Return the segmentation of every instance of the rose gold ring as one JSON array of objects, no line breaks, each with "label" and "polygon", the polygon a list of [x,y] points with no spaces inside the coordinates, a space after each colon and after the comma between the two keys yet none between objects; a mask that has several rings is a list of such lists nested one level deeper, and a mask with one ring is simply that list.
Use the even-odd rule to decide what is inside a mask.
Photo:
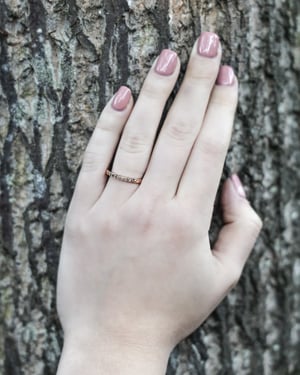
[{"label": "rose gold ring", "polygon": [[136,184],[141,184],[142,180],[142,178],[134,178],[121,175],[118,174],[114,172],[107,169],[105,173],[108,176],[116,179],[120,181],[125,182]]}]

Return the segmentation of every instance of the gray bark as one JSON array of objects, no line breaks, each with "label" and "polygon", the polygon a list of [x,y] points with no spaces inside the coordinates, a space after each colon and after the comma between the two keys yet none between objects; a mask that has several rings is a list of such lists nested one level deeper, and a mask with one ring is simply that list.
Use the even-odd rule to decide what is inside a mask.
[{"label": "gray bark", "polygon": [[[101,110],[108,99],[121,84],[128,84],[136,95],[153,60],[163,47],[173,48],[179,53],[184,69],[193,43],[201,30],[216,31],[221,37],[224,55],[223,62],[233,65],[240,80],[240,99],[231,148],[226,162],[225,173],[238,171],[247,188],[248,196],[264,221],[264,229],[238,286],[201,328],[176,348],[170,359],[168,374],[295,375],[300,373],[300,236],[299,225],[300,203],[300,106],[300,2],[295,0],[242,0],[226,1],[210,0],[171,1],[80,0],[0,0],[0,160],[1,170],[0,231],[0,373],[7,375],[32,374],[55,374],[62,343],[62,334],[55,310],[55,282],[65,214],[72,194],[81,156]],[[216,233],[217,223],[211,235]]]}]

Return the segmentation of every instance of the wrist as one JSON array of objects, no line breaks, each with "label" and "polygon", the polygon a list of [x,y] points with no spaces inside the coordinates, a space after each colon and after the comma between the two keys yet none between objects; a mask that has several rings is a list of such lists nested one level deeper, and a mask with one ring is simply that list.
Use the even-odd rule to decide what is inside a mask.
[{"label": "wrist", "polygon": [[134,342],[130,340],[120,338],[119,340],[103,337],[86,337],[79,335],[72,335],[72,337],[65,337],[62,355],[59,364],[57,375],[86,375],[84,374],[93,375],[111,375],[116,375],[120,374],[125,375],[133,375],[137,374],[150,375],[164,375],[166,372],[168,360],[171,351],[159,345],[151,345],[148,343]]}]

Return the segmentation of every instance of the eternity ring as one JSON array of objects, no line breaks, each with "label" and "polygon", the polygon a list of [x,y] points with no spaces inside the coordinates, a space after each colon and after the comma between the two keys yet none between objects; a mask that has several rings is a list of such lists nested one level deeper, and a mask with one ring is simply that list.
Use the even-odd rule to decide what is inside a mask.
[{"label": "eternity ring", "polygon": [[105,173],[108,176],[116,179],[120,181],[125,182],[136,184],[141,184],[142,180],[142,178],[134,178],[121,175],[107,169]]}]

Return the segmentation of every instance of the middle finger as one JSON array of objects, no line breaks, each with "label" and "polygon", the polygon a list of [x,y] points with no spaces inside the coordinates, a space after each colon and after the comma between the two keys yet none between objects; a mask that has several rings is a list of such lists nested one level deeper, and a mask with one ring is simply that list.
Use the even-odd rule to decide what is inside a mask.
[{"label": "middle finger", "polygon": [[[205,114],[209,99],[217,77],[219,69],[221,57],[221,48],[218,36],[214,33],[204,32],[200,36],[193,48],[184,80],[165,121],[154,149],[152,155],[148,168],[144,177],[143,183],[137,193],[142,193],[146,189],[147,196],[153,194],[163,196],[173,197],[176,193],[178,185],[180,179],[194,143],[200,130]],[[163,180],[161,184],[157,183]]]}]

